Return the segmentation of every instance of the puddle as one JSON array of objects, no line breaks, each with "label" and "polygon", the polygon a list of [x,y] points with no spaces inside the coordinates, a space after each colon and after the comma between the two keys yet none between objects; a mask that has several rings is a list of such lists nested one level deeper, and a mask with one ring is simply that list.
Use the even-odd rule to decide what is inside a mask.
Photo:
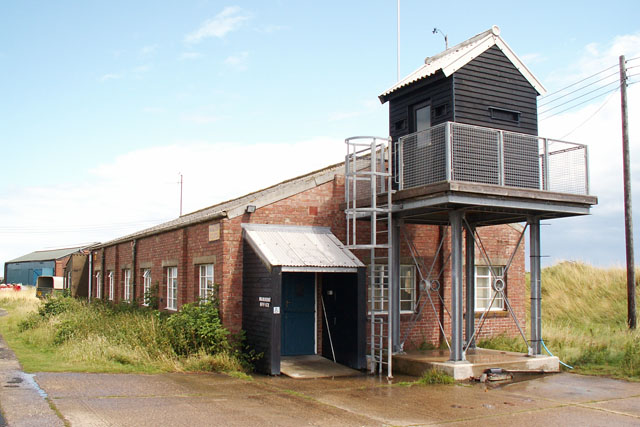
[{"label": "puddle", "polygon": [[26,383],[33,387],[38,393],[41,397],[46,399],[48,396],[46,392],[42,389],[41,389],[37,383],[34,378],[34,374],[21,373],[22,377]]}]

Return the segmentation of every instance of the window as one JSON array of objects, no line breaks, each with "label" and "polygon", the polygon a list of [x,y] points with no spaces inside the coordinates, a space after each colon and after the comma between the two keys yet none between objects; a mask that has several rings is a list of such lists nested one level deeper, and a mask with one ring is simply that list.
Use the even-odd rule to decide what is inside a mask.
[{"label": "window", "polygon": [[177,294],[178,288],[177,267],[168,267],[167,270],[167,308],[173,310],[177,310]]},{"label": "window", "polygon": [[491,310],[504,310],[504,302],[502,296],[494,290],[492,285],[497,278],[503,279],[504,270],[504,266],[475,266],[475,307],[476,311],[485,311],[491,303],[492,299],[496,296],[492,306],[491,305]]},{"label": "window", "polygon": [[148,306],[149,304],[151,284],[151,271],[150,269],[147,269],[143,270],[143,305]]},{"label": "window", "polygon": [[101,293],[102,289],[101,282],[101,272],[99,271],[97,272],[96,273],[96,292],[95,297],[99,299],[101,298]]},{"label": "window", "polygon": [[131,301],[131,270],[129,269],[125,269],[124,272],[124,300],[127,301]]},{"label": "window", "polygon": [[521,113],[518,111],[509,110],[493,107],[489,107],[491,119],[511,122],[518,123],[520,122],[520,117]]},{"label": "window", "polygon": [[[416,292],[416,273],[415,266],[411,265],[400,265],[400,312],[410,312],[415,310]],[[382,284],[382,286],[376,286],[374,298],[374,304],[375,310],[384,311],[388,310],[387,304],[388,298],[388,273],[386,265],[375,265],[375,280],[376,284]]]},{"label": "window", "polygon": [[199,279],[199,296],[202,300],[209,301],[209,299],[213,290],[214,276],[214,268],[213,264],[207,264],[205,265],[200,265],[199,270],[200,270]]},{"label": "window", "polygon": [[111,301],[113,301],[114,297],[114,276],[113,271],[109,271],[108,275],[109,283],[109,290],[108,299]]},{"label": "window", "polygon": [[417,138],[417,148],[422,148],[431,145],[431,140],[430,136],[431,132],[423,132],[431,128],[431,106],[429,102],[422,102],[424,103],[417,104],[412,107],[413,112],[412,116],[411,131],[418,133]]},{"label": "window", "polygon": [[66,284],[65,289],[70,289],[71,287],[71,282],[72,272],[70,271],[67,272]]}]

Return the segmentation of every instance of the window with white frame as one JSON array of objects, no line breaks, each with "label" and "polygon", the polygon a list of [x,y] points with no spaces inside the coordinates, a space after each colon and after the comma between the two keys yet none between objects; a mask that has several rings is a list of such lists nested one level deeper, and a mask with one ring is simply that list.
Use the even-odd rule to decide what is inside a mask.
[{"label": "window with white frame", "polygon": [[500,293],[499,293],[494,290],[492,285],[497,278],[503,279],[504,270],[504,266],[481,266],[477,265],[475,268],[475,311],[486,311],[495,295],[495,300],[491,306],[491,310],[504,310],[504,301]]},{"label": "window with white frame", "polygon": [[124,300],[127,301],[131,301],[131,270],[129,269],[125,269],[124,272]]},{"label": "window with white frame", "polygon": [[109,271],[108,275],[109,285],[109,290],[108,299],[111,301],[113,301],[114,297],[114,275],[113,271]]},{"label": "window with white frame", "polygon": [[96,273],[96,292],[95,297],[98,299],[102,298],[101,297],[102,286],[101,285],[101,272],[99,271],[97,272]]},{"label": "window with white frame", "polygon": [[167,270],[167,308],[169,309],[176,310],[177,308],[178,278],[177,275],[178,267],[168,267]]},{"label": "window with white frame", "polygon": [[[416,292],[416,270],[414,265],[400,265],[400,312],[411,312],[415,310]],[[386,265],[375,265],[375,281],[376,283],[374,297],[374,305],[376,311],[388,311],[388,271]]]},{"label": "window with white frame", "polygon": [[148,306],[149,304],[149,299],[150,295],[149,294],[151,287],[151,270],[149,269],[144,269],[143,272],[143,305]]},{"label": "window with white frame", "polygon": [[213,264],[199,265],[199,296],[201,300],[205,301],[209,301],[209,299],[213,290],[214,276],[214,268]]}]

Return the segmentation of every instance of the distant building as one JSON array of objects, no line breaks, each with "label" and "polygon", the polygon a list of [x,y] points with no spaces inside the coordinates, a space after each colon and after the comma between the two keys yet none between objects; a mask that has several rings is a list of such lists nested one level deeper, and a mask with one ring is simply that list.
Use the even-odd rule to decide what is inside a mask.
[{"label": "distant building", "polygon": [[82,253],[87,246],[82,246],[78,247],[36,251],[6,262],[5,263],[4,275],[7,283],[20,283],[27,285],[35,286],[38,277],[44,275],[63,276],[65,267],[72,254],[77,253]]}]

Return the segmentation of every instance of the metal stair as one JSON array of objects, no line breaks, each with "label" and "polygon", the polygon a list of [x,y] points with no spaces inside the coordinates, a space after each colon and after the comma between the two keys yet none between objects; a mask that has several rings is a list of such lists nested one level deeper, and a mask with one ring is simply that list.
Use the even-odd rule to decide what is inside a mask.
[{"label": "metal stair", "polygon": [[368,251],[370,261],[368,273],[369,290],[370,354],[370,372],[381,374],[385,365],[387,369],[387,377],[392,377],[392,326],[389,311],[391,305],[389,287],[392,264],[391,260],[392,234],[392,208],[391,189],[392,175],[389,146],[391,141],[387,138],[371,137],[355,137],[346,139],[348,152],[345,163],[345,188],[347,235],[347,247],[352,250]]}]

